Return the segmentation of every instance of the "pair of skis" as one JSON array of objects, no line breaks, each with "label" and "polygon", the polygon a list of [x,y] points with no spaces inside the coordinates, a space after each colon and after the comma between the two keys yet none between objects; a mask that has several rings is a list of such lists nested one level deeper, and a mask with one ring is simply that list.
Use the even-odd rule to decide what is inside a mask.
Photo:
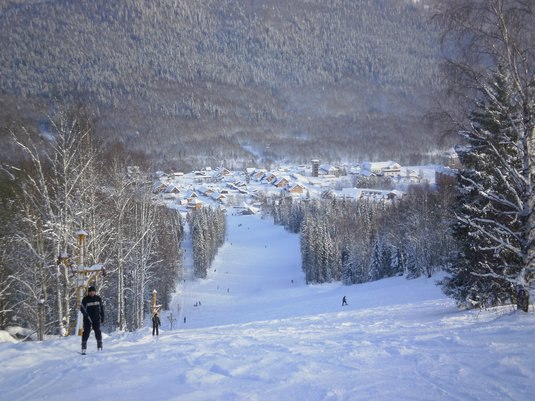
[{"label": "pair of skis", "polygon": [[[84,348],[83,347],[80,354],[82,355],[86,355],[86,349]],[[97,348],[98,350],[98,352],[102,352],[103,350],[102,345],[101,345]]]}]

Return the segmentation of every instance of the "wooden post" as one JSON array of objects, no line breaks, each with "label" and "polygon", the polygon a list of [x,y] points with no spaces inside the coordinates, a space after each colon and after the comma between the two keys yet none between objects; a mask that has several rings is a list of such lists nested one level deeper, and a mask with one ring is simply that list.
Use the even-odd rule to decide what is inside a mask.
[{"label": "wooden post", "polygon": [[103,265],[99,264],[89,267],[85,267],[85,263],[87,255],[86,244],[86,238],[88,234],[83,230],[79,230],[76,234],[78,238],[79,255],[78,256],[78,263],[74,270],[76,289],[76,303],[77,319],[75,332],[81,337],[83,333],[83,316],[80,310],[81,302],[90,283],[94,281],[99,274],[105,275],[105,269]]}]

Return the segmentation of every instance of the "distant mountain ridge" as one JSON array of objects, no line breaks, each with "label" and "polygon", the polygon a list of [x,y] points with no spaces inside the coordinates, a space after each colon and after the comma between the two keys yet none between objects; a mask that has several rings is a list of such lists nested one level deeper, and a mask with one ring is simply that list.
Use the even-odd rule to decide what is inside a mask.
[{"label": "distant mountain ridge", "polygon": [[406,0],[297,0],[289,2],[274,0],[175,0],[7,1],[0,5],[0,45],[0,90],[3,105],[12,113],[14,98],[25,109],[26,98],[44,107],[55,98],[65,103],[82,102],[90,105],[98,113],[101,133],[156,158],[195,165],[204,159],[252,161],[251,146],[262,150],[265,158],[290,158],[307,161],[312,156],[329,160],[352,157],[373,157],[379,153],[400,157],[415,149],[423,151],[434,146],[433,130],[419,121],[431,94],[439,92],[437,30],[430,24],[424,7]]}]

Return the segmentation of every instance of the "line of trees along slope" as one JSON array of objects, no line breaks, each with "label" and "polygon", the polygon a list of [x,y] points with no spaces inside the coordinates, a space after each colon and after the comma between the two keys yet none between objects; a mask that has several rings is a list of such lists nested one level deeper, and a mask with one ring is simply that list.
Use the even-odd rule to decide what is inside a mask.
[{"label": "line of trees along slope", "polygon": [[220,246],[224,243],[226,232],[226,218],[225,211],[220,208],[204,207],[200,209],[191,211],[187,214],[187,220],[189,225],[192,239],[194,271],[194,276],[200,278],[207,278],[208,270],[215,257]]},{"label": "line of trees along slope", "polygon": [[404,275],[408,278],[414,278],[423,275],[429,276],[434,272],[443,269],[448,266],[450,255],[456,248],[455,242],[451,234],[450,224],[453,200],[455,193],[452,187],[445,186],[433,191],[427,187],[414,186],[401,200],[393,202],[380,202],[364,200],[331,199],[300,201],[294,201],[290,198],[279,199],[271,208],[275,223],[284,225],[288,230],[301,234],[302,267],[308,283],[321,283],[335,281],[342,281],[346,284],[362,283],[396,275]]},{"label": "line of trees along slope", "polygon": [[449,271],[450,275],[443,283],[444,291],[462,304],[490,306],[516,302],[518,309],[528,311],[529,295],[535,281],[535,53],[535,17],[534,2],[521,0],[488,0],[466,1],[455,0],[444,3],[445,9],[440,16],[446,28],[445,43],[455,43],[461,51],[451,58],[447,66],[452,90],[463,107],[459,110],[450,110],[462,139],[457,149],[462,165],[459,175],[460,194],[455,210],[456,220],[453,227],[461,247]]},{"label": "line of trees along slope", "polygon": [[46,333],[63,335],[71,329],[75,318],[74,303],[75,285],[69,263],[59,263],[58,256],[69,254],[71,264],[78,265],[76,232],[82,228],[89,233],[85,265],[102,264],[106,267],[107,275],[98,277],[96,284],[105,300],[107,325],[120,329],[133,329],[142,326],[150,291],[157,289],[166,304],[181,269],[180,244],[183,234],[181,217],[177,212],[155,204],[149,196],[144,180],[127,169],[129,163],[141,162],[131,158],[118,147],[104,151],[96,140],[92,119],[80,109],[66,111],[61,109],[51,117],[48,130],[39,138],[32,137],[23,127],[13,134],[13,140],[23,152],[23,161],[15,167],[2,166],[2,203],[6,206],[1,215],[1,240],[0,275],[3,280],[3,288],[0,294],[0,320],[3,329],[9,324],[38,329],[37,304],[44,303]]}]

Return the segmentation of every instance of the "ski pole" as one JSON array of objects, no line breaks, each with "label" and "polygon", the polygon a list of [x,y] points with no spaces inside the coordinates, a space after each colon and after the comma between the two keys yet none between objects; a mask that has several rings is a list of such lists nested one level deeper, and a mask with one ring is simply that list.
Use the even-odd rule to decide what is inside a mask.
[{"label": "ski pole", "polygon": [[87,318],[90,322],[93,327],[93,323],[91,318],[90,317],[84,304],[82,302],[81,306],[83,309],[85,313],[84,316],[87,317]]}]

